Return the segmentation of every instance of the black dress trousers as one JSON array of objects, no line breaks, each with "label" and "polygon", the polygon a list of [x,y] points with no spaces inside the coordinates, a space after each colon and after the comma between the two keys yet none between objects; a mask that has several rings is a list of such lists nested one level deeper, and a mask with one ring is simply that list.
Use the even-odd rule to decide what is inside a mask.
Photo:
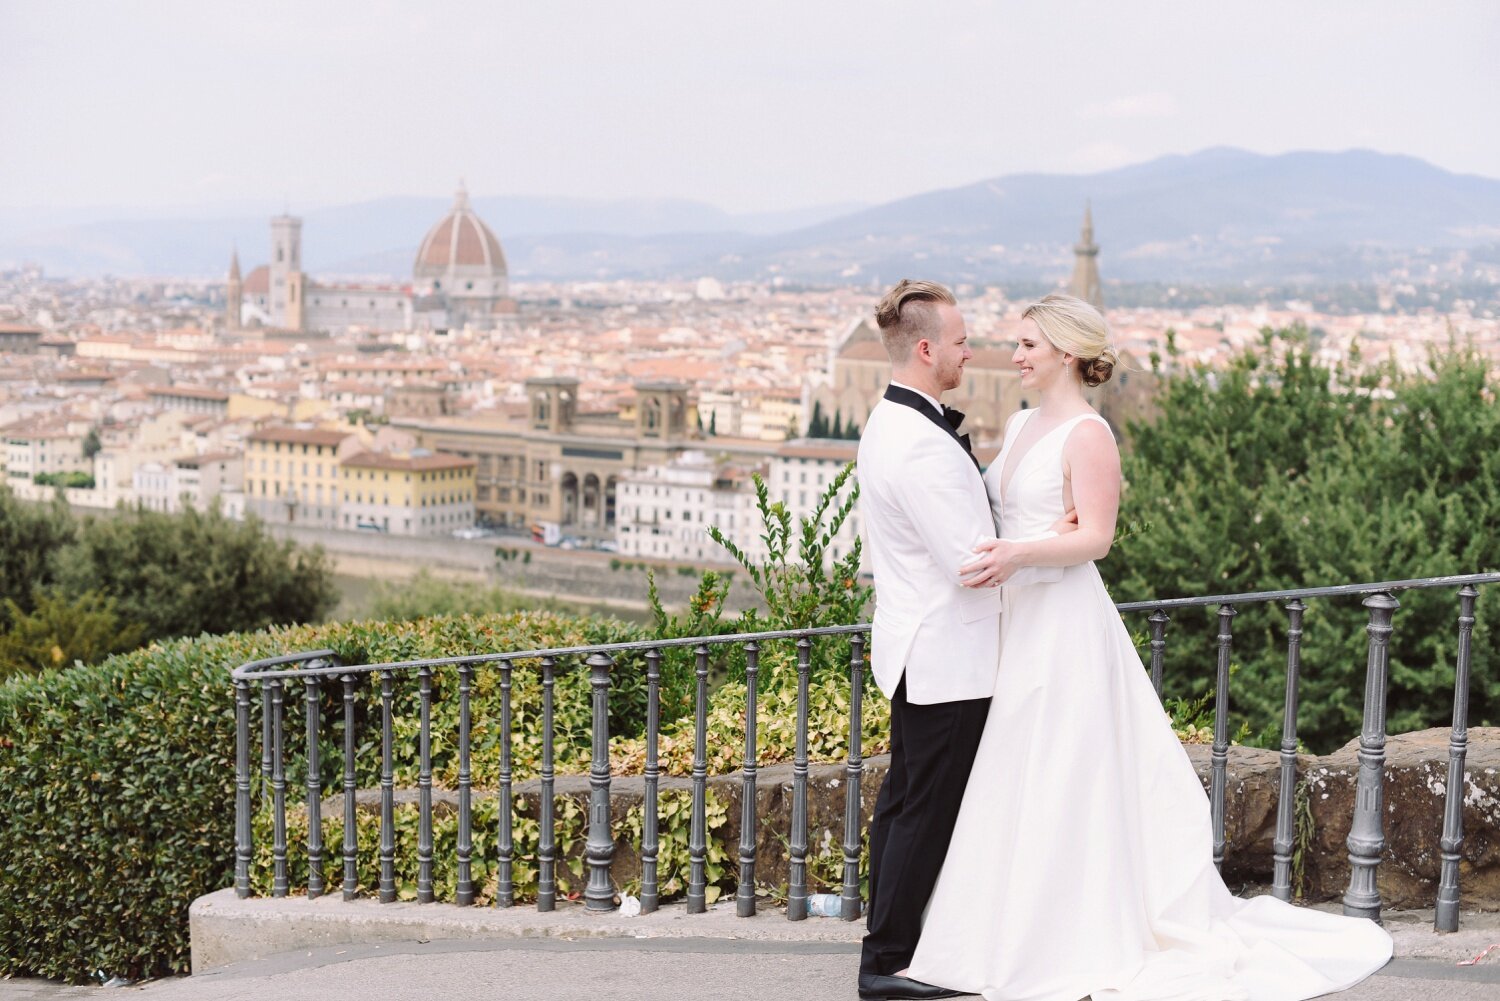
[{"label": "black dress trousers", "polygon": [[871,856],[866,936],[863,941],[860,973],[891,975],[909,966],[921,931],[921,918],[945,858],[989,708],[990,698],[921,705],[907,703],[904,676],[893,698],[891,713],[891,764],[879,794],[870,826]]}]

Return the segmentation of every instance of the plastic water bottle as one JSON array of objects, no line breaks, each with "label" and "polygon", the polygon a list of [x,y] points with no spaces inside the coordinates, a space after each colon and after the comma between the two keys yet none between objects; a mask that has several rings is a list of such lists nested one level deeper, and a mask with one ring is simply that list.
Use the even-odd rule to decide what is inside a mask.
[{"label": "plastic water bottle", "polygon": [[819,917],[840,917],[842,913],[842,903],[840,895],[829,893],[821,893],[808,896],[808,915]]}]

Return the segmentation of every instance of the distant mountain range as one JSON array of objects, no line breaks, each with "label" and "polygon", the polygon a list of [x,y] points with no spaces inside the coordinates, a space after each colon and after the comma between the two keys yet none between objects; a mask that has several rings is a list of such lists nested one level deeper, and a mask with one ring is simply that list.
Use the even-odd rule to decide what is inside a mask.
[{"label": "distant mountain range", "polygon": [[[1455,174],[1413,158],[1365,151],[1291,153],[1271,156],[1220,147],[1087,175],[1016,174],[872,206],[832,205],[785,213],[736,215],[690,200],[602,200],[512,197],[474,198],[474,207],[499,235],[516,279],[694,278],[705,274],[727,279],[776,276],[812,282],[886,281],[915,272],[958,281],[1044,280],[1067,274],[1084,204],[1091,201],[1104,278],[1143,281],[1309,281],[1369,278],[1416,254],[1447,248],[1500,247],[1500,180]],[[35,213],[0,212],[0,266],[36,260],[52,274],[222,275],[232,244],[247,268],[264,260],[269,214],[211,218],[89,220],[75,216],[52,227],[39,225]],[[406,277],[421,237],[448,207],[443,199],[396,197],[305,212],[303,261],[309,272]]]}]

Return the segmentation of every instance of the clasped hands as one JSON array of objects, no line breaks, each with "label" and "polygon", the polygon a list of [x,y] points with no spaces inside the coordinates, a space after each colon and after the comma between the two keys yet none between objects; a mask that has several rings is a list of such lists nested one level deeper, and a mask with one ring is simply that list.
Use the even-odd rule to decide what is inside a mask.
[{"label": "clasped hands", "polygon": [[[962,586],[972,588],[998,587],[1025,565],[1023,543],[1005,539],[992,539],[980,543],[974,547],[975,558],[958,568]],[[1050,527],[1050,531],[1059,536],[1078,529],[1078,519],[1076,509],[1069,509],[1066,514]]]}]

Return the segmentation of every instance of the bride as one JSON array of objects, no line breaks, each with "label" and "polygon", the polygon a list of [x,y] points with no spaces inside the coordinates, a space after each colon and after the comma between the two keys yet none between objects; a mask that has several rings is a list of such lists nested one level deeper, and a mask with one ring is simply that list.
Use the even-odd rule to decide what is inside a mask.
[{"label": "bride", "polygon": [[[963,569],[968,587],[996,587],[1024,567],[1063,567],[1056,582],[1006,587],[1000,657],[993,699],[941,875],[928,905],[909,977],[1001,1001],[1145,1001],[1294,1001],[1348,988],[1383,966],[1392,955],[1391,937],[1374,922],[1299,908],[1266,896],[1243,900],[1230,895],[1212,862],[1210,815],[1201,783],[1166,718],[1093,561],[1105,557],[1113,540],[1121,483],[1118,451],[1110,429],[1085,401],[1084,390],[1108,380],[1116,361],[1101,314],[1080,299],[1053,294],[1027,308],[1013,361],[1040,405],[1012,416],[1001,452],[984,476],[999,534]],[[1042,534],[1070,508],[1077,513],[1077,529],[1055,537],[1013,542]]]}]

